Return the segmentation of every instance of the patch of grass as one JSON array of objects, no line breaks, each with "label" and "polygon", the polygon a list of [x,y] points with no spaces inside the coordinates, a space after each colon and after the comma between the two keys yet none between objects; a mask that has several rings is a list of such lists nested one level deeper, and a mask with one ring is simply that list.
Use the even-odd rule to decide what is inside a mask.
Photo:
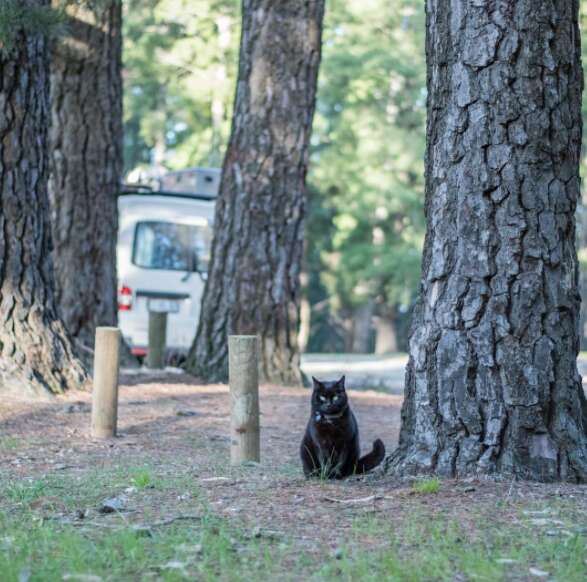
[{"label": "patch of grass", "polygon": [[39,498],[49,493],[49,484],[46,478],[41,479],[11,480],[0,484],[2,491],[2,495],[8,500],[20,504],[29,504]]},{"label": "patch of grass", "polygon": [[[473,533],[462,524],[454,521],[448,522],[417,512],[410,519],[410,523],[399,529],[394,524],[377,517],[357,522],[339,560],[325,563],[313,579],[322,580],[338,579],[367,581],[390,580],[401,582],[415,582],[429,580],[450,582],[458,578],[488,582],[528,578],[531,566],[547,572],[550,579],[578,582],[584,580],[587,574],[585,560],[585,539],[578,535],[566,538],[551,538],[539,532],[505,523],[496,528],[491,527],[487,519],[480,516]],[[367,536],[380,544],[379,548],[370,552],[363,552],[357,544]]]},{"label": "patch of grass", "polygon": [[192,475],[184,473],[157,473],[153,468],[145,466],[123,468],[96,469],[77,475],[58,474],[48,475],[38,479],[4,480],[0,477],[0,511],[5,503],[12,504],[27,505],[41,497],[57,497],[65,508],[72,511],[80,508],[95,506],[105,499],[122,494],[127,487],[134,485],[142,496],[151,488],[155,488],[163,495],[181,495],[187,493],[193,498],[198,498],[200,492],[198,484]]},{"label": "patch of grass", "polygon": [[418,494],[425,495],[433,494],[437,493],[440,489],[441,481],[437,478],[431,478],[427,479],[423,479],[415,482],[412,487],[413,491]]},{"label": "patch of grass", "polygon": [[6,451],[10,451],[14,450],[18,448],[22,441],[15,437],[4,436],[6,437],[0,437],[0,450]]},{"label": "patch of grass", "polygon": [[0,570],[4,582],[16,582],[23,572],[29,572],[31,582],[61,581],[64,575],[94,575],[110,580],[138,580],[150,575],[159,580],[171,581],[193,579],[209,581],[222,580],[273,579],[277,574],[279,549],[266,540],[254,539],[217,517],[205,514],[201,522],[193,524],[182,522],[157,529],[149,536],[139,535],[129,527],[102,529],[89,525],[82,530],[50,521],[8,519],[0,514]]},{"label": "patch of grass", "polygon": [[144,489],[150,487],[154,487],[153,478],[151,472],[147,469],[141,469],[136,472],[131,478],[131,483],[138,489]]},{"label": "patch of grass", "polygon": [[[314,580],[318,582],[336,580],[417,582],[429,580],[452,582],[456,579],[491,581],[527,579],[531,567],[549,572],[549,579],[577,582],[585,580],[585,536],[580,535],[584,514],[576,499],[562,498],[547,502],[548,515],[563,521],[566,534],[553,537],[532,523],[535,513],[545,510],[545,503],[521,507],[510,502],[508,511],[495,511],[495,505],[480,505],[478,510],[445,517],[423,499],[412,495],[409,509],[401,515],[369,514],[356,518],[351,529],[338,529],[330,534],[342,550],[334,556],[329,548],[277,533],[276,539],[255,534],[250,523],[245,527],[239,519],[216,516],[208,506],[192,470],[178,466],[148,464],[133,467],[102,469],[80,474],[59,474],[34,480],[4,482],[0,477],[0,569],[2,582],[16,582],[23,572],[29,572],[31,582],[60,581],[65,574],[101,576],[104,580],[139,580],[153,578],[170,582],[185,579],[232,581],[251,580]],[[130,494],[128,514],[103,516],[92,510],[84,520],[71,520],[75,509],[89,506],[126,489],[131,483],[141,490]],[[67,507],[40,511],[29,502],[44,496],[56,496]],[[439,482],[428,478],[424,490],[437,489]],[[149,535],[133,530],[133,523],[147,527]],[[272,489],[256,487],[254,494],[264,496]],[[180,515],[197,516],[189,520],[169,520]],[[178,495],[191,493],[178,503]],[[513,510],[520,512],[512,521]]]}]

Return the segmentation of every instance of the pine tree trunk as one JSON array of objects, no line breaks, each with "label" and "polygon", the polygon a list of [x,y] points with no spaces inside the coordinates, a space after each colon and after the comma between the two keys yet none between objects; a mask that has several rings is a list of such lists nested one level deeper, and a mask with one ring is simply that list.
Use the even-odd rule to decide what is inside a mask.
[{"label": "pine tree trunk", "polygon": [[577,0],[567,2],[430,0],[427,5],[428,107],[426,209],[428,228],[424,251],[421,299],[414,316],[399,448],[388,461],[388,467],[402,473],[429,472],[450,476],[497,472],[536,480],[587,480],[587,406],[577,368],[579,302],[574,213],[579,195],[579,159],[581,140],[581,100],[582,80]]},{"label": "pine tree trunk", "polygon": [[[43,396],[82,386],[87,380],[86,371],[74,355],[69,337],[57,316],[54,298],[54,277],[51,256],[51,239],[47,193],[48,164],[49,86],[48,44],[42,34],[17,32],[15,50],[7,55],[0,52],[0,100],[2,112],[0,122],[0,390],[22,396]],[[49,2],[26,0],[29,6],[45,6]]]},{"label": "pine tree trunk", "polygon": [[396,318],[394,306],[380,306],[379,314],[375,319],[375,329],[376,333],[375,348],[375,354],[380,355],[394,353],[398,351],[397,335],[395,318]]},{"label": "pine tree trunk", "polygon": [[54,257],[57,299],[61,315],[68,330],[76,340],[87,346],[93,346],[96,326],[114,326],[117,321],[116,243],[117,239],[117,197],[122,177],[122,91],[121,68],[121,0],[108,0],[86,8],[75,6],[69,7],[66,34],[54,43],[51,70],[52,121],[50,134],[51,144],[51,177],[49,187],[53,219]]},{"label": "pine tree trunk", "polygon": [[372,322],[375,306],[374,300],[371,297],[366,303],[356,308],[353,313],[353,333],[352,352],[362,354],[370,353]]},{"label": "pine tree trunk", "polygon": [[[587,245],[587,201],[579,199],[576,214],[576,244],[579,249],[584,249]],[[587,304],[583,300],[581,304],[580,315],[579,333],[580,343],[580,350],[587,350]],[[581,266],[581,261],[579,261],[579,292],[582,298],[587,298],[587,275],[585,265]]]},{"label": "pine tree trunk", "polygon": [[209,276],[204,294],[198,331],[186,365],[188,370],[208,380],[225,380],[227,376],[227,334],[257,334],[260,339],[260,372],[263,380],[280,383],[299,383],[300,377],[297,337],[305,196],[305,179],[308,160],[308,147],[314,108],[319,61],[324,0],[244,0],[239,72],[231,136],[225,158],[215,218],[215,232]]},{"label": "pine tree trunk", "polygon": [[[312,322],[312,309],[308,295],[307,290],[301,292],[299,315],[299,327],[297,339],[299,351],[303,354],[306,350],[309,342]],[[307,273],[302,273],[301,280],[302,288],[307,289],[308,279]]]}]

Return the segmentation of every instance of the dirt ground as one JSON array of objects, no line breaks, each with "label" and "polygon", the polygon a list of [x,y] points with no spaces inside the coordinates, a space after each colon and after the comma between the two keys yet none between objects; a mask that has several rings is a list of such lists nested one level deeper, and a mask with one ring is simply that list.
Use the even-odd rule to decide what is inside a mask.
[{"label": "dirt ground", "polygon": [[[123,375],[120,395],[118,439],[106,442],[89,438],[90,394],[73,392],[50,403],[26,403],[4,400],[0,405],[0,438],[11,438],[12,446],[0,448],[0,478],[20,480],[55,475],[74,478],[93,470],[146,465],[163,474],[184,473],[201,489],[212,511],[247,528],[261,528],[272,535],[293,538],[306,553],[334,552],[358,518],[367,515],[380,517],[401,528],[417,513],[455,520],[474,533],[479,524],[509,520],[516,524],[524,519],[521,508],[541,509],[555,499],[574,499],[574,522],[587,525],[587,487],[568,485],[546,485],[489,480],[443,481],[437,495],[416,495],[410,482],[385,477],[353,478],[340,482],[307,481],[303,477],[297,451],[309,413],[309,389],[262,386],[260,394],[262,443],[262,463],[239,468],[229,467],[229,394],[225,385],[201,385],[191,376],[169,373],[165,375]],[[388,450],[393,450],[398,438],[401,396],[349,389],[350,400],[360,425],[362,446],[365,451],[375,437],[382,438]],[[191,513],[190,496],[174,493],[167,498],[161,493],[145,514],[146,504],[130,498],[126,522],[141,523],[157,518],[172,518]],[[382,541],[366,534],[364,544],[376,548]],[[95,513],[94,519],[107,519]]]},{"label": "dirt ground", "polygon": [[[309,483],[303,478],[297,450],[309,415],[309,389],[262,386],[260,390],[261,427],[261,464],[239,470],[229,468],[229,395],[227,385],[198,385],[195,379],[183,374],[123,376],[120,390],[118,438],[105,442],[91,440],[89,433],[91,395],[81,392],[68,394],[52,403],[3,402],[0,408],[0,435],[18,439],[18,449],[0,450],[0,471],[15,478],[38,477],[54,473],[74,475],[91,467],[108,469],[117,466],[164,466],[167,471],[188,471],[204,490],[211,505],[217,512],[274,529],[293,529],[301,537],[315,538],[321,531],[329,538],[324,521],[337,502],[323,502],[324,497],[365,497],[373,494],[374,488],[357,480],[326,484],[317,482]],[[389,451],[395,446],[398,437],[401,397],[376,392],[349,390],[351,402],[359,423],[363,449],[368,449],[375,438],[381,438]]]}]

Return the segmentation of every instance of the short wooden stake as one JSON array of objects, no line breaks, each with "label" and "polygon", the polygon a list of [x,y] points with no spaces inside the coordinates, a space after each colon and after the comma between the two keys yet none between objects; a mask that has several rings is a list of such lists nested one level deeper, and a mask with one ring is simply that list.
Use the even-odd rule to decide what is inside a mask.
[{"label": "short wooden stake", "polygon": [[161,312],[149,311],[148,338],[148,342],[147,367],[154,369],[162,369],[165,367],[166,345],[167,321],[167,312]]},{"label": "short wooden stake", "polygon": [[229,374],[231,413],[231,464],[236,465],[248,461],[260,461],[260,439],[258,369],[257,336],[229,336],[228,346],[229,350]]},{"label": "short wooden stake", "polygon": [[96,330],[94,364],[94,375],[92,399],[91,434],[93,438],[111,438],[116,436],[118,399],[118,384],[120,349],[120,330],[115,327],[98,327]]}]

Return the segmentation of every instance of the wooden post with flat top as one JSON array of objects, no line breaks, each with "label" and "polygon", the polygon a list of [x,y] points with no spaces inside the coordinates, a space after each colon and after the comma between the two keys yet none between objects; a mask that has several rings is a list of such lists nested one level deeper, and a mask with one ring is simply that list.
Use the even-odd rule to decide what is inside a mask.
[{"label": "wooden post with flat top", "polygon": [[115,327],[97,327],[95,341],[94,374],[92,400],[91,435],[95,438],[111,438],[116,436],[118,400],[118,391],[120,347],[120,330]]},{"label": "wooden post with flat top", "polygon": [[258,341],[256,336],[246,336],[229,336],[228,340],[229,358],[229,375],[231,414],[231,464],[236,465],[248,461],[260,461],[259,389],[258,380]]}]

